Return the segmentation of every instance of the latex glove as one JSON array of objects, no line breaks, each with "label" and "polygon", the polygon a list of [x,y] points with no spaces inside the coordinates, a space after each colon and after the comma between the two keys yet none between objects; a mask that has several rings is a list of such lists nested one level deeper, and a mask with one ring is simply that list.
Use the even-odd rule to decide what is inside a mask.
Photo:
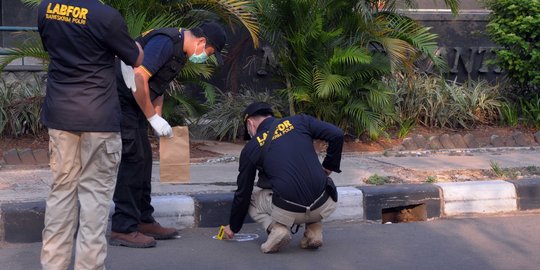
[{"label": "latex glove", "polygon": [[134,71],[132,67],[131,66],[127,66],[122,60],[121,62],[121,68],[122,76],[127,87],[133,91],[131,92],[136,92],[136,86],[134,76]]},{"label": "latex glove", "polygon": [[158,136],[171,137],[173,136],[172,129],[168,122],[157,114],[156,114],[151,117],[147,119],[150,123],[153,129],[154,129]]}]

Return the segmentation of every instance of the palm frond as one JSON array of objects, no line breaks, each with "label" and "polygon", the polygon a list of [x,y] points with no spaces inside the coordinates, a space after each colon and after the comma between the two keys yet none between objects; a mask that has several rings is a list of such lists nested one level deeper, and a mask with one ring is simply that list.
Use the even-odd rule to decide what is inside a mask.
[{"label": "palm frond", "polygon": [[250,34],[255,47],[259,47],[259,24],[255,15],[255,7],[252,1],[240,0],[194,0],[190,1],[193,6],[201,6],[205,10],[209,10],[231,24],[235,22],[243,25]]},{"label": "palm frond", "polygon": [[31,57],[41,59],[45,63],[49,63],[49,57],[46,51],[45,51],[37,33],[31,32],[26,32],[23,34],[28,36],[23,41],[17,41],[13,48],[8,48],[4,49],[10,54],[0,57],[0,71],[13,61],[19,59],[26,57]]},{"label": "palm frond", "polygon": [[316,70],[314,76],[315,93],[318,97],[322,98],[326,98],[338,95],[343,95],[344,92],[346,92],[348,87],[349,87],[353,80],[351,77],[339,75],[339,74],[324,73],[320,71]]},{"label": "palm frond", "polygon": [[181,71],[180,74],[181,77],[188,79],[198,78],[200,76],[205,77],[203,78],[208,79],[212,76],[214,69],[214,67],[210,64],[196,64],[189,61],[187,61],[185,65]]},{"label": "palm frond", "polygon": [[21,0],[22,3],[27,6],[32,7],[37,7],[41,2],[41,0]]},{"label": "palm frond", "polygon": [[354,46],[352,46],[344,49],[338,48],[335,49],[333,54],[329,61],[330,65],[342,64],[347,65],[363,64],[367,64],[371,62],[371,56],[367,50],[368,49],[361,48]]}]

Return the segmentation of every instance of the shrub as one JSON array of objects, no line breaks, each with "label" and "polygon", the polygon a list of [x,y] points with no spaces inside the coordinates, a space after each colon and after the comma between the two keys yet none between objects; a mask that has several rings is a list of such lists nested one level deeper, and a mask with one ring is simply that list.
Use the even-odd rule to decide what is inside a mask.
[{"label": "shrub", "polygon": [[439,76],[429,76],[424,74],[418,75],[413,84],[409,84],[409,80],[405,79],[393,79],[388,82],[389,87],[393,92],[395,100],[395,109],[399,119],[414,119],[419,123],[427,127],[452,128],[469,128],[478,124],[490,124],[495,122],[499,117],[499,110],[502,98],[500,97],[498,85],[493,86],[484,81],[471,82],[464,84],[460,84],[455,81],[448,81]]},{"label": "shrub", "polygon": [[281,117],[280,111],[282,110],[281,104],[286,104],[278,96],[274,96],[269,92],[257,92],[246,89],[239,94],[234,94],[230,92],[225,93],[218,91],[215,104],[209,106],[209,111],[198,120],[198,124],[193,127],[198,129],[194,131],[200,133],[204,137],[212,137],[221,140],[226,139],[235,141],[238,136],[243,129],[243,124],[242,113],[249,104],[256,101],[263,101],[272,105],[276,116]]},{"label": "shrub", "polygon": [[377,174],[376,174],[369,176],[365,182],[368,184],[375,185],[384,185],[384,184],[389,182],[389,178],[386,176],[381,176]]},{"label": "shrub", "polygon": [[518,122],[518,110],[515,104],[508,102],[502,102],[500,110],[501,118],[502,122],[507,125],[511,127],[513,127],[517,126]]},{"label": "shrub", "polygon": [[438,180],[436,176],[433,176],[431,175],[427,177],[425,182],[428,183],[436,183]]},{"label": "shrub", "polygon": [[35,86],[31,86],[28,84],[22,84],[16,89],[7,85],[5,81],[1,79],[0,84],[0,136],[10,135],[13,136],[19,136],[25,134],[37,135],[43,130],[43,126],[39,122],[40,111],[44,96],[44,92],[40,84],[38,82]]},{"label": "shrub", "polygon": [[521,110],[524,123],[529,126],[534,127],[537,129],[540,129],[540,99],[538,95],[536,95],[526,100],[522,99],[520,99]]},{"label": "shrub", "polygon": [[523,87],[533,87],[537,89],[540,87],[540,53],[540,1],[536,0],[486,0],[487,7],[492,11],[490,20],[487,26],[487,31],[491,39],[496,43],[502,47],[497,53],[498,64],[507,72],[510,79]]}]

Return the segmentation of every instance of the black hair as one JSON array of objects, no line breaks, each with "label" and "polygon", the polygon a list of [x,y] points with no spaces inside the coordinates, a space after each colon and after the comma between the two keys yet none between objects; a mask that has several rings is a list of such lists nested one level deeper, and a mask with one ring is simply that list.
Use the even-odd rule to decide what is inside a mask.
[{"label": "black hair", "polygon": [[206,35],[205,37],[204,33],[201,28],[197,27],[190,29],[191,34],[197,38],[203,37],[206,38]]},{"label": "black hair", "polygon": [[197,38],[201,38],[202,37],[206,39],[205,49],[206,48],[211,47],[215,48],[215,47],[206,35],[204,35],[204,33],[202,29],[198,27],[197,27],[190,29],[190,31],[193,36]]}]

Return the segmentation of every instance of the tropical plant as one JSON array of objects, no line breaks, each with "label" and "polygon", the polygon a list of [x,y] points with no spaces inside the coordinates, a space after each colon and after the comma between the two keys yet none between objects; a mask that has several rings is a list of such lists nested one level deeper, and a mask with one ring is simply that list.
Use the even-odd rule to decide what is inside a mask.
[{"label": "tropical plant", "polygon": [[[253,14],[253,7],[250,1],[238,0],[215,0],[211,1],[191,0],[162,1],[152,0],[107,0],[103,2],[110,5],[122,13],[132,37],[136,37],[145,31],[157,28],[179,26],[189,28],[194,27],[206,19],[221,20],[232,26],[242,25],[250,33],[254,46],[258,46],[259,40],[259,30],[257,21]],[[204,112],[201,102],[186,94],[179,85],[184,83],[199,85],[208,101],[213,103],[215,94],[215,86],[200,80],[200,78],[209,79],[214,71],[215,58],[211,57],[210,64],[194,64],[188,61],[182,70],[175,84],[171,84],[171,90],[166,94],[172,98],[165,99],[163,112],[166,117],[171,117],[173,124],[186,124],[186,118],[193,118]],[[30,33],[22,44],[18,44],[15,48],[7,49],[11,54],[0,59],[0,70],[13,61],[22,57],[33,57],[42,59],[47,64],[49,60],[47,54],[43,49],[37,33]],[[37,6],[42,0],[20,0],[30,6]]]},{"label": "tropical plant", "polygon": [[496,52],[498,65],[502,67],[507,73],[514,83],[518,84],[520,87],[540,89],[540,68],[538,64],[540,61],[540,44],[539,40],[540,32],[540,1],[536,0],[485,0],[486,5],[491,11],[489,22],[486,28],[490,38],[502,48]]},{"label": "tropical plant", "polygon": [[41,104],[43,100],[43,91],[37,77],[35,79],[37,83],[33,85],[26,84],[22,84],[16,89],[14,89],[13,85],[7,85],[4,80],[0,80],[0,136],[5,135],[15,136],[15,137],[26,134],[37,135],[43,130],[43,126],[40,124],[39,119]]},{"label": "tropical plant", "polygon": [[517,126],[519,120],[518,115],[518,110],[515,104],[511,103],[507,101],[505,101],[501,103],[500,113],[501,111],[501,120],[507,125],[511,127],[513,127]]},{"label": "tropical plant", "polygon": [[[444,63],[436,54],[436,35],[429,33],[427,28],[421,26],[412,20],[396,12],[397,1],[362,1],[322,0],[288,1],[276,0],[257,0],[262,38],[270,43],[278,55],[280,69],[279,78],[286,87],[283,91],[289,99],[289,113],[304,112],[333,123],[356,135],[366,133],[373,139],[383,134],[386,118],[392,118],[391,94],[381,81],[384,76],[400,69],[412,74],[415,61],[425,54],[440,68],[444,68]],[[406,1],[409,6],[415,1]]]},{"label": "tropical plant", "polygon": [[415,119],[409,118],[411,119],[399,120],[399,128],[398,135],[397,135],[399,139],[405,138],[409,133],[414,126],[416,122]]},{"label": "tropical plant", "polygon": [[537,94],[532,97],[526,100],[522,99],[520,99],[521,110],[523,119],[525,123],[526,124],[530,126],[537,128],[535,129],[540,129],[540,98]]},{"label": "tropical plant", "polygon": [[427,127],[454,128],[467,128],[479,124],[486,124],[493,123],[499,118],[499,109],[501,105],[501,99],[498,85],[490,85],[484,81],[472,82],[460,84],[455,81],[448,81],[440,76],[420,74],[416,77],[414,85],[410,86],[406,79],[397,77],[387,82],[388,86],[394,92],[394,101],[396,113],[399,119],[415,119],[418,123]]},{"label": "tropical plant", "polygon": [[253,102],[260,101],[266,102],[272,105],[277,118],[281,116],[282,106],[282,101],[279,96],[274,95],[267,91],[257,92],[247,89],[243,89],[238,95],[231,92],[223,92],[219,91],[216,99],[216,103],[209,105],[208,112],[201,117],[194,126],[194,132],[199,132],[204,137],[216,138],[220,140],[226,139],[235,141],[238,136],[240,131],[243,131],[243,123],[242,113],[248,105]]}]

